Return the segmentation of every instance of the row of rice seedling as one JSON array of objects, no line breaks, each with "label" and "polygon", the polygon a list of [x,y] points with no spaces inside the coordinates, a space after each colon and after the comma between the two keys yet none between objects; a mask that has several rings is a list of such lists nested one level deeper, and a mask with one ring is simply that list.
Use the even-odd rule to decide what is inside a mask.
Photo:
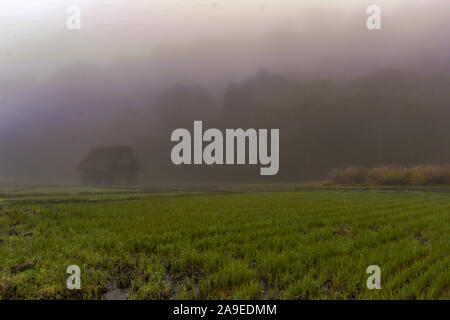
[{"label": "row of rice seedling", "polygon": [[[0,214],[0,298],[80,298],[101,299],[115,286],[134,299],[220,299],[224,298],[257,299],[279,298],[283,299],[440,298],[449,298],[448,255],[450,247],[450,201],[447,193],[440,192],[369,190],[324,190],[319,189],[296,192],[277,192],[152,198],[121,201],[42,203],[22,204],[18,202],[5,206]],[[66,267],[73,264],[79,265],[82,272],[82,289],[71,291],[66,288]],[[366,268],[373,264],[379,265],[382,271],[382,290],[368,290]]]}]

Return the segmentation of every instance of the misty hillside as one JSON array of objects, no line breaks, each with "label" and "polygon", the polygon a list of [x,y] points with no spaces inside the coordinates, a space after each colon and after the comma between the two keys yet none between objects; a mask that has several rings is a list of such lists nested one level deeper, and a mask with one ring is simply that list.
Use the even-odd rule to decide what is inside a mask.
[{"label": "misty hillside", "polygon": [[90,148],[101,146],[132,145],[143,167],[140,183],[149,184],[161,182],[259,181],[258,166],[174,166],[170,160],[170,151],[174,144],[170,140],[170,134],[174,129],[183,127],[192,130],[193,120],[202,120],[204,128],[280,128],[280,170],[278,175],[263,179],[271,181],[301,181],[326,178],[331,169],[351,164],[369,166],[380,164],[442,164],[450,162],[450,77],[446,75],[423,75],[407,71],[383,70],[350,80],[340,82],[324,79],[301,81],[263,70],[239,82],[230,82],[222,96],[218,98],[205,88],[179,84],[161,91],[146,85],[124,87],[121,80],[87,68],[76,68],[42,85],[28,85],[18,94],[5,94],[1,103],[21,106],[3,113],[0,129],[2,140],[0,147],[0,177],[50,183],[79,181],[75,167]]}]

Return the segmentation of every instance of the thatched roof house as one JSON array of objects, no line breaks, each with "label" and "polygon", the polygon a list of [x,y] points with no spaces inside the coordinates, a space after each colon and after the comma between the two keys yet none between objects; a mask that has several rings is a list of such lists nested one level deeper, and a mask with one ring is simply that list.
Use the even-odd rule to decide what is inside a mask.
[{"label": "thatched roof house", "polygon": [[120,147],[114,147],[96,148],[89,151],[89,152],[77,167],[77,171],[81,172],[82,180],[82,184],[96,185],[100,184],[109,185],[114,185],[118,184],[125,185],[136,184],[137,180],[137,172],[141,169],[131,147],[125,146]]}]

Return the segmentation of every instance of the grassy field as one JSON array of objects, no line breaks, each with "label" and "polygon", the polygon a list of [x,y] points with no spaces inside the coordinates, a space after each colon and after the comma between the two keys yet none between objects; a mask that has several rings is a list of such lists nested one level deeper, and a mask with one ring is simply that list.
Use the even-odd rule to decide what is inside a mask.
[{"label": "grassy field", "polygon": [[[20,191],[5,195],[0,201],[0,299],[90,299],[113,298],[152,299],[374,299],[450,299],[450,189],[350,188],[307,186],[294,187],[248,186],[239,188],[200,190],[87,190],[55,190],[51,189]],[[67,267],[75,264],[81,267],[81,290],[66,289]],[[381,267],[381,290],[368,290],[366,268],[374,264]]]}]

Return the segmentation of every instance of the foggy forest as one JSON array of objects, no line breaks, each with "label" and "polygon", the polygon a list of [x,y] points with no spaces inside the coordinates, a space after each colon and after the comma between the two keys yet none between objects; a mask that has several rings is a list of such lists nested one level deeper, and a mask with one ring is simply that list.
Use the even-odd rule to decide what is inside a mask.
[{"label": "foggy forest", "polygon": [[[285,3],[276,7],[266,0],[267,5],[241,8],[242,16],[232,18],[232,8],[220,3],[216,9],[186,10],[180,15],[164,15],[160,8],[159,19],[146,19],[138,10],[140,5],[132,6],[125,19],[120,20],[114,12],[97,10],[96,19],[88,15],[78,35],[59,30],[29,42],[24,31],[14,38],[3,35],[0,83],[0,175],[2,183],[78,183],[79,176],[75,169],[84,155],[93,147],[126,145],[133,148],[142,168],[139,184],[251,181],[268,180],[274,182],[325,180],[332,169],[347,166],[445,164],[450,161],[450,112],[449,41],[444,31],[449,29],[447,2],[435,1],[441,8],[430,6],[424,11],[419,5],[398,1],[384,3],[383,30],[370,31],[365,28],[365,3],[349,6],[338,4],[323,7],[310,3],[293,12]],[[277,175],[269,178],[259,177],[255,166],[174,166],[170,160],[170,133],[177,128],[191,128],[194,120],[201,120],[207,127],[226,128],[280,128],[280,169]],[[169,25],[166,34],[155,33],[155,27]],[[111,24],[101,24],[106,14],[110,14]],[[21,28],[31,32],[33,20]],[[214,17],[220,22],[230,22],[219,25],[210,23]],[[55,24],[66,17],[62,16],[49,22]],[[191,26],[180,33],[176,27],[186,26]]]}]

